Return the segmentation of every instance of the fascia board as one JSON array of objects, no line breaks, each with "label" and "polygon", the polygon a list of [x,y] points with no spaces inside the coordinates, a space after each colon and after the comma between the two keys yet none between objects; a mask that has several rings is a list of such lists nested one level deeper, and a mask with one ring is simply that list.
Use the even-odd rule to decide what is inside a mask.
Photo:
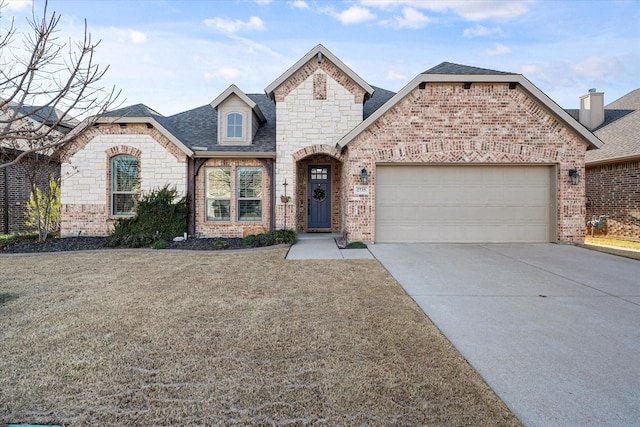
[{"label": "fascia board", "polygon": [[631,161],[640,160],[640,154],[633,154],[631,155],[623,156],[612,158],[603,159],[592,161],[585,161],[585,166],[589,167],[592,166],[597,166],[601,165],[618,163]]},{"label": "fascia board", "polygon": [[514,82],[520,84],[523,89],[540,102],[558,118],[560,119],[586,141],[587,148],[600,148],[603,144],[601,140],[578,122],[545,94],[522,75],[518,74],[506,75],[469,75],[447,74],[420,74],[402,89],[374,113],[348,133],[336,144],[341,150],[357,136],[413,90],[421,83],[509,83]]},{"label": "fascia board", "polygon": [[191,156],[195,153],[190,149],[171,133],[154,119],[149,117],[128,117],[102,117],[95,121],[97,123],[118,124],[122,123],[125,124],[129,123],[136,124],[142,123],[147,124],[147,123],[152,125],[156,128],[175,145],[188,156]]},{"label": "fascia board", "polygon": [[305,55],[292,66],[288,69],[273,82],[265,88],[265,92],[271,100],[273,97],[273,92],[301,68],[320,53],[347,75],[366,91],[371,96],[375,90],[371,86],[321,44],[319,44]]},{"label": "fascia board", "polygon": [[276,152],[238,152],[208,151],[196,151],[193,155],[194,158],[223,158],[244,159],[251,158],[255,159],[260,158],[276,158]]},{"label": "fascia board", "polygon": [[266,119],[257,104],[239,89],[236,85],[233,84],[230,86],[210,103],[211,107],[215,109],[231,95],[234,94],[250,107],[263,124],[266,120]]}]

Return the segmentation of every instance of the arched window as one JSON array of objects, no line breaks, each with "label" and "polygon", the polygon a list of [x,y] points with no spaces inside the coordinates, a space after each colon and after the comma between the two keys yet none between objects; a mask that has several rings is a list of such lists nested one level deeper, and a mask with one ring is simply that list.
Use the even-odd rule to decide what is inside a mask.
[{"label": "arched window", "polygon": [[227,138],[243,138],[243,115],[239,113],[229,113],[227,116]]},{"label": "arched window", "polygon": [[138,177],[138,159],[132,156],[123,155],[112,158],[111,163],[111,212],[113,216],[132,215],[135,213],[135,208],[137,200],[139,184]]}]

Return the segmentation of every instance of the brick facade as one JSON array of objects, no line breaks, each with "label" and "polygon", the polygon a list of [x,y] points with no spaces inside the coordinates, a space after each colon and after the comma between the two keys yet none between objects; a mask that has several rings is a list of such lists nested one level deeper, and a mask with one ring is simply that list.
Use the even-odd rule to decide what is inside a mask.
[{"label": "brick facade", "polygon": [[[196,179],[195,193],[196,205],[196,232],[199,237],[242,237],[245,229],[258,224],[269,230],[271,218],[270,208],[271,192],[271,182],[268,168],[259,159],[208,159],[198,172]],[[205,183],[205,176],[207,167],[221,166],[230,168],[231,192],[231,209],[229,221],[207,221],[206,217],[205,194],[206,190]],[[262,169],[262,217],[260,221],[239,221],[237,213],[237,169],[241,167],[256,167]]]},{"label": "brick facade", "polygon": [[[26,210],[26,204],[30,197],[31,192],[29,175],[31,166],[27,163],[29,160],[25,160],[15,165],[9,166],[0,170],[0,234],[31,231],[31,228],[27,227],[25,214]],[[51,174],[59,178],[60,166],[53,160],[44,160],[37,164],[36,181],[38,186],[42,189],[48,188],[48,181]],[[8,157],[1,161],[8,161],[12,158]]]},{"label": "brick facade", "polygon": [[[346,208],[342,212],[341,224],[351,240],[375,241],[375,165],[383,163],[446,164],[549,164],[558,166],[557,187],[558,203],[557,208],[558,240],[566,242],[582,241],[584,237],[585,199],[583,182],[574,187],[568,178],[568,170],[575,167],[584,177],[584,155],[587,148],[582,141],[543,107],[518,88],[510,89],[508,83],[473,84],[470,89],[464,89],[461,83],[430,83],[422,89],[416,88],[358,136],[347,148],[342,176],[342,199]],[[369,195],[359,196],[353,193],[353,187],[359,183],[359,173],[364,166],[371,174]]]},{"label": "brick facade", "polygon": [[[590,219],[595,216],[606,216],[606,228],[595,231],[595,235],[605,235],[636,240],[640,240],[640,160],[631,161],[593,166],[588,166],[586,170],[586,218]],[[590,228],[586,231],[591,232]]]}]

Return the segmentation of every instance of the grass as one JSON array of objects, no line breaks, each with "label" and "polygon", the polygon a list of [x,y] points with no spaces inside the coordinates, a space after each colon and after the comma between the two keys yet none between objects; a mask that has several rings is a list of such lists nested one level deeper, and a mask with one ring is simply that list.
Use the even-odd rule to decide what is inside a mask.
[{"label": "grass", "polygon": [[238,253],[101,252],[0,258],[0,294],[15,296],[0,306],[0,423],[91,425],[432,425],[516,426],[521,424],[376,260],[312,261],[285,261],[286,248],[263,251]]}]

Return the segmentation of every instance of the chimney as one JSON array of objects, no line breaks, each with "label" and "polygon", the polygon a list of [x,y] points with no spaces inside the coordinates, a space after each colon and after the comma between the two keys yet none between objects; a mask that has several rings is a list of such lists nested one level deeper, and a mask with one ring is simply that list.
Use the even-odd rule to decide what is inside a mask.
[{"label": "chimney", "polygon": [[589,89],[589,93],[581,97],[580,98],[579,122],[589,129],[593,130],[604,122],[604,92],[596,92],[596,89]]}]

